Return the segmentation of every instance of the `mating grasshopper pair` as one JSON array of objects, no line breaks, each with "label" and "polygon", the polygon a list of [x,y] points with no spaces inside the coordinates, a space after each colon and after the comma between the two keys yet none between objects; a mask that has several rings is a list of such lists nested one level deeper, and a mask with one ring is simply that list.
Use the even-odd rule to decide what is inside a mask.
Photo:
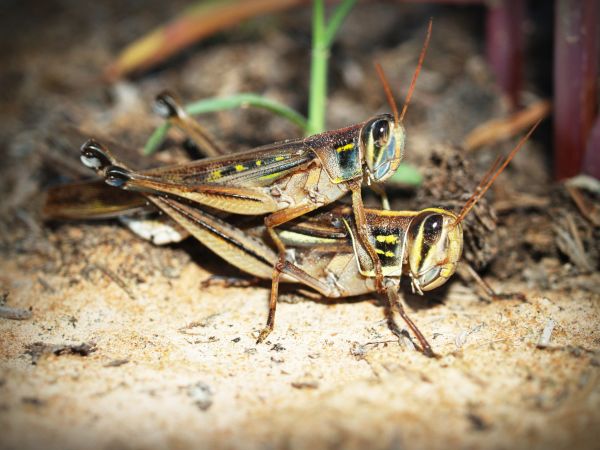
[{"label": "mating grasshopper pair", "polygon": [[[158,208],[177,224],[213,251],[241,270],[257,277],[272,280],[268,324],[259,337],[259,342],[273,329],[279,281],[296,282],[312,288],[328,298],[355,296],[379,291],[375,280],[376,274],[366,249],[359,239],[354,215],[348,206],[337,205],[326,211],[302,216],[274,231],[286,250],[283,263],[270,245],[269,234],[264,224],[239,220],[240,216],[220,217],[218,212],[181,196],[146,191],[142,194],[111,189],[99,189],[99,184],[80,184],[71,188],[54,191],[48,198],[47,209],[49,216],[77,216],[70,207],[83,199],[96,198],[96,210],[84,212],[78,215],[105,217],[148,211],[150,207]],[[462,251],[463,236],[461,222],[476,203],[486,192],[533,132],[534,126],[498,167],[499,159],[484,177],[476,190],[458,214],[439,208],[427,208],[420,211],[397,211],[365,209],[368,243],[374,247],[382,266],[386,295],[418,340],[422,351],[428,355],[434,355],[431,346],[403,309],[398,293],[402,274],[408,274],[414,291],[421,294],[444,284],[455,273]],[[82,148],[82,159],[102,176],[108,184],[126,189],[130,179],[138,174],[119,161],[105,148],[94,141],[88,141]]]},{"label": "mating grasshopper pair", "polygon": [[[158,111],[189,134],[212,157],[186,164],[135,172],[111,155],[107,149],[92,140],[83,146],[81,158],[84,164],[100,174],[110,186],[139,193],[127,199],[118,199],[119,206],[107,209],[113,214],[147,208],[148,201],[215,252],[242,270],[262,278],[272,279],[268,324],[259,335],[260,342],[273,330],[279,281],[297,281],[329,297],[343,297],[373,292],[385,293],[418,339],[425,354],[433,354],[430,345],[404,311],[398,299],[398,287],[401,275],[407,268],[415,291],[421,293],[441,285],[454,273],[462,251],[462,218],[489,187],[497,175],[485,177],[477,193],[458,216],[449,211],[432,208],[416,212],[398,212],[364,209],[360,190],[362,185],[383,182],[396,171],[403,153],[405,134],[402,122],[430,36],[430,27],[401,116],[390,99],[394,115],[383,114],[357,125],[297,140],[274,144],[243,153],[219,156],[222,152],[195,121],[191,120],[171,95],[162,95],[157,99]],[[248,228],[237,224],[234,217],[220,218],[214,210],[243,215],[267,215],[263,225]],[[312,217],[306,215],[335,201],[348,192],[352,193],[352,211],[339,207]],[[66,209],[64,198],[49,197],[47,216],[60,216]],[[78,188],[80,193],[98,189],[97,184]],[[389,87],[383,82],[390,100]],[[291,227],[279,227],[293,221]]]}]

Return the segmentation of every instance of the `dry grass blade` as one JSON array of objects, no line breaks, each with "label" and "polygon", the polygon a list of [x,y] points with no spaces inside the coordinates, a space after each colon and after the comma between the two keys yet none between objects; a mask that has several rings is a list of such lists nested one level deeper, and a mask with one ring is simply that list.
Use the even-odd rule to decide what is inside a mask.
[{"label": "dry grass blade", "polygon": [[498,142],[511,138],[533,124],[546,117],[551,111],[551,102],[546,100],[541,100],[531,105],[525,109],[514,114],[507,118],[491,120],[482,124],[470,132],[464,140],[463,145],[467,151],[472,151],[485,145],[493,145]]},{"label": "dry grass blade", "polygon": [[105,76],[108,80],[113,81],[134,72],[150,68],[188,46],[199,40],[236,24],[246,19],[268,13],[283,10],[306,2],[306,0],[224,0],[209,2],[200,2],[166,25],[158,28],[129,45],[122,51],[115,61],[108,66],[105,71]]}]

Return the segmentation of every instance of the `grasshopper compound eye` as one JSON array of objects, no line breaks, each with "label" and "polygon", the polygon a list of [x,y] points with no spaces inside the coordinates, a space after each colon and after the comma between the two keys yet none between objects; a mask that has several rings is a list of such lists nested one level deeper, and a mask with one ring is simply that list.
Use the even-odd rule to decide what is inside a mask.
[{"label": "grasshopper compound eye", "polygon": [[408,232],[408,245],[409,251],[408,260],[413,286],[417,292],[432,290],[444,284],[455,272],[462,253],[462,246],[463,238],[461,225],[455,225],[456,216],[452,213],[443,209],[431,208],[422,211],[412,220]]},{"label": "grasshopper compound eye", "polygon": [[387,142],[389,136],[390,128],[389,122],[386,120],[379,119],[381,120],[377,120],[371,125],[370,130],[375,146],[379,148],[384,147]]},{"label": "grasshopper compound eye", "polygon": [[377,117],[366,123],[361,132],[361,143],[363,150],[371,181],[376,182],[382,182],[394,173],[397,169],[401,161],[404,148],[405,138],[405,132],[403,126],[395,121],[392,115],[386,114]]}]

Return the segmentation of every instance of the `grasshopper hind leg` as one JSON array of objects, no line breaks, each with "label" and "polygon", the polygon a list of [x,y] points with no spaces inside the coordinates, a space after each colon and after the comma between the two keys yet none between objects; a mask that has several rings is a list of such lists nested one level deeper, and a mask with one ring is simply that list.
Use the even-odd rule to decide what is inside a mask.
[{"label": "grasshopper hind leg", "polygon": [[258,344],[263,342],[269,335],[273,331],[275,322],[275,316],[278,296],[279,282],[283,269],[283,263],[279,260],[273,269],[272,283],[269,301],[269,311],[266,325],[260,332],[256,342]]},{"label": "grasshopper hind leg", "polygon": [[154,105],[154,109],[159,115],[178,128],[187,135],[200,152],[209,157],[224,155],[228,153],[218,145],[216,141],[198,122],[188,115],[183,106],[175,96],[169,92],[163,92],[156,97]]},{"label": "grasshopper hind leg", "polygon": [[269,303],[269,312],[266,326],[261,331],[257,339],[257,344],[263,342],[269,335],[274,330],[275,318],[279,287],[279,282],[282,274],[294,279],[300,283],[310,287],[326,297],[330,298],[339,297],[341,293],[331,286],[313,277],[297,266],[286,260],[284,255],[282,260],[280,255],[278,262],[274,265]]}]

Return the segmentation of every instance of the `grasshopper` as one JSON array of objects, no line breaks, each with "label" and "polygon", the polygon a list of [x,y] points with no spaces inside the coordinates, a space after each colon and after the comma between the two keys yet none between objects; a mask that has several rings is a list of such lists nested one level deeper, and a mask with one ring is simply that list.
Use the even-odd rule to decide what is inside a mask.
[{"label": "grasshopper", "polygon": [[[379,291],[375,281],[376,274],[365,247],[359,239],[354,215],[348,207],[338,206],[326,212],[300,217],[276,231],[287,250],[283,262],[270,244],[265,225],[252,226],[235,224],[236,217],[218,218],[211,209],[182,198],[145,194],[146,198],[188,232],[213,251],[241,270],[258,277],[272,280],[268,324],[259,335],[259,342],[273,329],[280,281],[300,283],[313,289],[329,299],[360,295]],[[420,294],[443,285],[456,271],[462,253],[463,233],[461,223],[472,208],[484,195],[534,131],[537,123],[500,164],[500,157],[486,174],[473,194],[458,213],[439,208],[428,208],[418,211],[392,211],[372,209],[365,210],[369,243],[374,247],[382,266],[386,294],[391,306],[395,308],[418,340],[422,352],[429,356],[435,355],[430,344],[404,310],[398,294],[401,277],[408,274],[414,292]],[[106,176],[112,176],[110,170],[118,162],[105,150],[96,147],[96,160],[87,162]],[[141,197],[135,197],[128,207],[124,201],[120,208],[132,210],[141,206]],[[128,168],[121,166],[119,170],[126,173]],[[273,274],[274,265],[278,268]]]},{"label": "grasshopper", "polygon": [[[266,215],[264,223],[278,251],[280,263],[285,259],[285,248],[274,228],[333,202],[351,192],[357,238],[368,252],[368,264],[375,270],[378,289],[384,290],[381,264],[375,250],[369,242],[361,190],[362,184],[375,185],[383,182],[396,172],[402,158],[406,136],[403,120],[423,62],[431,34],[431,21],[401,115],[391,100],[393,114],[381,114],[361,123],[301,139],[280,142],[244,152],[207,158],[184,164],[141,171],[125,170],[119,164],[106,168],[106,182],[112,186],[131,191],[175,197],[230,213],[246,215]],[[197,124],[186,115],[182,107],[168,93],[158,96],[156,110],[178,127],[184,129],[202,147],[208,148],[211,156],[222,153]],[[97,143],[91,141],[83,149],[82,162],[96,170],[106,154]],[[383,78],[388,101],[392,97]]]}]

